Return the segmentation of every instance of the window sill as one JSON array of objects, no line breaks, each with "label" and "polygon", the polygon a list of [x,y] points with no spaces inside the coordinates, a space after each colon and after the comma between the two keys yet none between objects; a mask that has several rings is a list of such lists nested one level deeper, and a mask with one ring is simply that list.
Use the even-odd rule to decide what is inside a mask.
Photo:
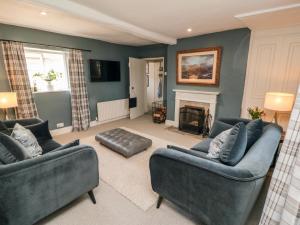
[{"label": "window sill", "polygon": [[65,92],[70,92],[70,89],[65,89],[63,90],[59,90],[45,91],[38,91],[32,93],[34,94],[46,93],[50,93]]}]

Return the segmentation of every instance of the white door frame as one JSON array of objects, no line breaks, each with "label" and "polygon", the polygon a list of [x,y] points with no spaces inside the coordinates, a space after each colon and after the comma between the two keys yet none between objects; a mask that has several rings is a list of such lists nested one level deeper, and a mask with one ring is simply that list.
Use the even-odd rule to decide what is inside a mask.
[{"label": "white door frame", "polygon": [[[165,82],[165,68],[166,70],[165,65],[165,57],[152,57],[148,58],[141,58],[143,59],[147,62],[148,61],[158,61],[162,60],[163,68],[163,82]],[[166,96],[164,95],[165,87],[164,88],[165,83],[163,86],[162,100],[163,98],[164,100]],[[145,104],[145,110],[148,110],[146,109],[147,105],[148,104]],[[147,90],[144,91],[146,91],[146,95],[145,95],[147,98]]]}]

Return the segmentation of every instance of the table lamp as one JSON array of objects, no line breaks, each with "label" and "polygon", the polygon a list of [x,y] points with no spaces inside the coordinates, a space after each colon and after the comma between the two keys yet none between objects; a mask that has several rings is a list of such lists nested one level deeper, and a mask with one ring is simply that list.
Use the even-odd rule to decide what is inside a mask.
[{"label": "table lamp", "polygon": [[14,92],[0,92],[0,108],[3,109],[4,113],[4,117],[7,121],[8,117],[7,109],[9,108],[13,108],[18,106],[16,93]]},{"label": "table lamp", "polygon": [[273,92],[267,92],[265,96],[264,108],[274,111],[274,119],[276,124],[278,124],[278,112],[290,112],[292,109],[294,101],[294,95],[289,93]]}]

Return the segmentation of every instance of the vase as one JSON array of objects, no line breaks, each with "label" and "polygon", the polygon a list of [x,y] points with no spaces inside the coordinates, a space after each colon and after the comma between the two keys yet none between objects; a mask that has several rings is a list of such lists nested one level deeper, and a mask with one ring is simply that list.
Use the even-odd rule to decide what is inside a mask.
[{"label": "vase", "polygon": [[54,89],[54,87],[51,81],[47,81],[47,90],[49,91],[53,91]]}]

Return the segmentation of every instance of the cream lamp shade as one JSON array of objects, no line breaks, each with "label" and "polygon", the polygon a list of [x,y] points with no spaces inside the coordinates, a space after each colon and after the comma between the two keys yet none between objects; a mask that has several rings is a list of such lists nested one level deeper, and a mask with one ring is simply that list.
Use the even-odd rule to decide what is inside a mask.
[{"label": "cream lamp shade", "polygon": [[18,106],[17,101],[17,97],[15,92],[0,92],[0,108],[5,109],[16,107]]},{"label": "cream lamp shade", "polygon": [[294,95],[289,93],[273,92],[267,92],[265,96],[264,108],[278,112],[287,112],[291,111],[293,106],[294,100]]}]

